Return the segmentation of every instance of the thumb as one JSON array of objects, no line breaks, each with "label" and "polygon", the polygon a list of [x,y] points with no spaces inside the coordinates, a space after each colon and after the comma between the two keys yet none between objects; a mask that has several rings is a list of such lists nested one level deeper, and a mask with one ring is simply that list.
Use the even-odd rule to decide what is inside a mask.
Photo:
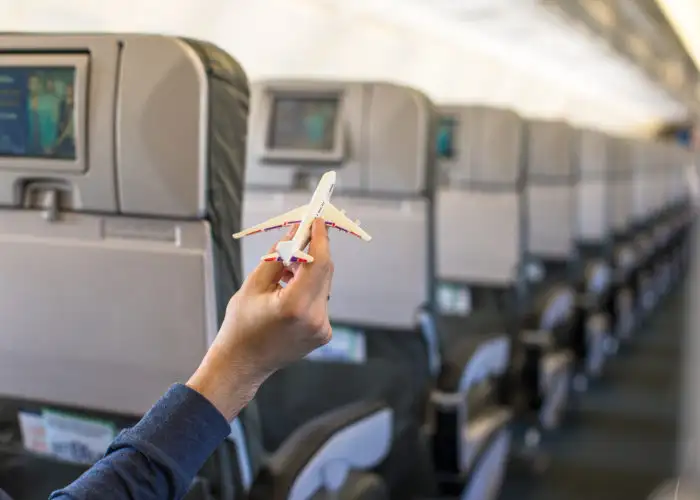
[{"label": "thumb", "polygon": [[[255,269],[251,273],[246,280],[247,285],[258,291],[264,291],[277,287],[278,283],[282,277],[284,269],[283,263],[278,261],[261,261]],[[280,241],[288,241],[292,239],[297,231],[298,225],[294,224],[288,234],[283,237]],[[269,253],[274,253],[276,250],[277,243],[270,248]]]}]

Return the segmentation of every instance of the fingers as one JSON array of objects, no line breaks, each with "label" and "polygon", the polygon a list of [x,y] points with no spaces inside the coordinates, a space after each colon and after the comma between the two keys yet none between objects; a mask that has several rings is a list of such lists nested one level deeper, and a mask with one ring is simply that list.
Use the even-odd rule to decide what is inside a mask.
[{"label": "fingers", "polygon": [[[282,277],[284,270],[284,266],[282,262],[276,261],[267,262],[261,261],[255,269],[251,273],[246,280],[246,285],[251,286],[260,291],[267,290],[271,288],[275,288]],[[288,241],[293,238],[298,228],[296,223],[290,230],[280,241]],[[269,253],[275,252],[277,244],[271,247]]]},{"label": "fingers", "polygon": [[315,261],[321,260],[322,261],[330,261],[330,255],[328,231],[324,219],[317,218],[313,222],[309,247],[309,255],[313,256]]},{"label": "fingers", "polygon": [[294,287],[299,289],[313,300],[319,296],[323,296],[323,299],[327,301],[327,297],[329,293],[333,272],[333,264],[331,260],[328,234],[325,222],[321,219],[316,219],[312,226],[312,230],[311,239],[308,252],[315,260],[311,263],[302,265],[295,274],[295,278],[288,288]]}]

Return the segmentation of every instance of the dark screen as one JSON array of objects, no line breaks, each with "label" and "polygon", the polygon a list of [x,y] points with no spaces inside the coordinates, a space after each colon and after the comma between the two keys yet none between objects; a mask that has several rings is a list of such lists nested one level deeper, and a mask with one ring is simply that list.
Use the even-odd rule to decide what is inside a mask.
[{"label": "dark screen", "polygon": [[64,67],[15,67],[0,67],[0,156],[63,159],[76,159],[74,122],[75,106],[75,69]]},{"label": "dark screen", "polygon": [[455,153],[454,148],[454,137],[456,125],[456,122],[454,118],[444,117],[440,119],[438,126],[436,142],[437,153],[439,158],[449,159],[453,158]]},{"label": "dark screen", "polygon": [[268,143],[270,149],[325,151],[333,151],[335,144],[335,134],[339,100],[332,98],[306,98],[278,97],[273,100],[272,120]]}]

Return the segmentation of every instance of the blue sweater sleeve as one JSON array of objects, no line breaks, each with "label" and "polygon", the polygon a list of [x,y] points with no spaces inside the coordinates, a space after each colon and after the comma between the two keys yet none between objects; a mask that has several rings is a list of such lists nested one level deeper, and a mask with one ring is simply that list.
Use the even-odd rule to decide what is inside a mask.
[{"label": "blue sweater sleeve", "polygon": [[180,498],[186,494],[195,475],[207,459],[230,433],[230,426],[221,413],[205,398],[195,391],[183,385],[176,384],[156,403],[137,425],[120,433],[110,446],[105,456],[73,483],[50,496],[50,500],[87,500],[108,498],[116,500],[160,500]]}]

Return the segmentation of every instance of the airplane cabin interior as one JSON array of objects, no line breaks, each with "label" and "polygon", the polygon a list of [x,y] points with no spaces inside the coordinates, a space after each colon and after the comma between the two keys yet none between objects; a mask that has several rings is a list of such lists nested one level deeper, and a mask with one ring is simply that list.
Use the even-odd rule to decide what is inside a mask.
[{"label": "airplane cabin interior", "polygon": [[185,500],[700,500],[700,307],[697,213],[700,197],[700,6],[698,0],[470,0],[240,0],[115,2],[27,0],[4,3],[0,31],[0,490],[15,500],[44,500],[100,461],[119,433],[135,425],[172,384],[188,380],[216,338],[232,298],[263,259],[312,267],[303,238],[276,248],[289,225],[311,233],[312,208],[326,220],[334,269],[328,304],[332,340],[272,374],[230,424],[231,432],[197,473]]}]

